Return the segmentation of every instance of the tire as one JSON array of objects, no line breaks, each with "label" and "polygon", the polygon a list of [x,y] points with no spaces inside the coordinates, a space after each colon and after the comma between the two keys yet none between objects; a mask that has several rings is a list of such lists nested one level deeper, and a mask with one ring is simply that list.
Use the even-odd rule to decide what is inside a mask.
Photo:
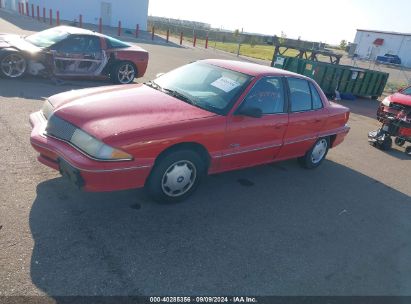
[{"label": "tire", "polygon": [[319,138],[314,144],[313,146],[304,156],[299,158],[298,160],[301,166],[307,169],[312,169],[317,167],[322,163],[326,156],[328,152],[330,143],[328,138]]},{"label": "tire", "polygon": [[0,55],[0,76],[8,78],[18,78],[23,77],[26,71],[27,67],[27,61],[21,53],[17,51],[8,51]]},{"label": "tire", "polygon": [[394,141],[396,145],[400,146],[401,148],[405,143],[405,139],[398,137],[396,137]]},{"label": "tire", "polygon": [[113,83],[120,84],[127,84],[132,83],[134,79],[137,74],[137,69],[133,63],[128,61],[123,61],[115,63],[110,72],[110,78]]},{"label": "tire", "polygon": [[392,146],[392,140],[390,136],[386,136],[385,135],[384,140],[382,143],[378,143],[377,146],[380,149],[384,151],[390,150]]},{"label": "tire", "polygon": [[166,155],[157,161],[150,175],[146,184],[146,189],[149,195],[156,201],[160,203],[176,203],[184,200],[194,192],[198,186],[206,171],[206,167],[204,162],[199,154],[193,151],[187,150],[179,150]]}]

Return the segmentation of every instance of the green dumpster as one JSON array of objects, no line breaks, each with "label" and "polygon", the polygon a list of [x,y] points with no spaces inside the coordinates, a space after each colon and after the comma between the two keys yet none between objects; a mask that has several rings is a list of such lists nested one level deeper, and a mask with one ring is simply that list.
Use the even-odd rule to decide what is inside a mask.
[{"label": "green dumpster", "polygon": [[369,96],[373,98],[378,98],[382,94],[388,79],[389,74],[382,72],[350,66],[329,63],[304,59],[295,57],[277,56],[274,61],[274,67],[283,69],[297,73],[311,78],[315,80],[326,94],[330,96],[334,95],[336,90],[341,93],[350,94],[358,96]]}]

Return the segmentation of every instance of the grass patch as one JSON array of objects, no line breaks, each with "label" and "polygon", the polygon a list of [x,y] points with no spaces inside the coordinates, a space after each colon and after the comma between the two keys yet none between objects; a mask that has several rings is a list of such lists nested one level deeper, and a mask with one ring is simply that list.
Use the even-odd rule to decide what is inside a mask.
[{"label": "grass patch", "polygon": [[[274,53],[274,45],[262,44],[253,45],[244,43],[240,47],[240,55],[253,58],[271,61]],[[237,54],[238,47],[238,43],[215,41],[209,40],[208,44],[208,48],[213,48],[227,52]],[[292,57],[296,57],[299,53],[297,50],[289,49],[282,55],[285,56]],[[196,46],[201,47],[205,47],[205,39],[196,38]],[[329,62],[329,58],[318,54],[317,58],[321,61]],[[193,37],[184,37],[184,41],[187,42],[193,43]],[[157,34],[166,35],[166,31],[157,30],[156,32]],[[179,36],[173,35],[175,38],[179,38]],[[284,50],[284,48],[280,48],[280,52]],[[308,51],[308,56],[312,55]]]},{"label": "grass patch", "polygon": [[384,92],[391,94],[395,93],[396,92],[400,89],[408,86],[406,82],[387,82],[387,83],[384,89]]},{"label": "grass patch", "polygon": [[[272,60],[274,52],[274,46],[270,45],[255,45],[253,46],[249,44],[241,44],[240,49],[240,55],[264,60]],[[221,50],[232,53],[237,54],[238,44],[234,43],[226,43],[210,41],[208,46],[214,48]],[[299,53],[294,50],[289,50],[283,55],[294,57]]]},{"label": "grass patch", "polygon": [[[271,61],[274,53],[274,46],[270,45],[258,45],[252,46],[249,44],[241,44],[240,51],[240,55],[260,59],[267,60]],[[209,47],[215,48],[221,50],[232,53],[237,54],[238,44],[234,43],[209,42]],[[282,55],[289,57],[296,57],[299,53],[299,51],[293,49],[289,49]],[[317,55],[317,57],[320,61],[329,62],[329,57],[321,55]],[[286,48],[280,48],[281,53]],[[309,56],[312,54],[308,51],[307,55]]]}]

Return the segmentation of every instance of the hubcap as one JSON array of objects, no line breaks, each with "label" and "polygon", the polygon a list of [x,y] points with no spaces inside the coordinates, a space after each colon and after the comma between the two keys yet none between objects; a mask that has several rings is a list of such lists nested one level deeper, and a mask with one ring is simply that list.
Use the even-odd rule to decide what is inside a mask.
[{"label": "hubcap", "polygon": [[172,197],[177,197],[182,195],[189,191],[194,184],[197,174],[196,168],[193,163],[187,160],[182,160],[172,164],[166,171],[162,179],[162,189],[165,194]]},{"label": "hubcap", "polygon": [[6,56],[1,60],[1,69],[4,75],[8,77],[15,78],[20,76],[25,72],[26,68],[26,62],[24,58],[20,55],[16,54],[10,54]]},{"label": "hubcap", "polygon": [[312,151],[311,158],[312,162],[315,164],[321,161],[323,158],[326,152],[327,148],[327,143],[326,139],[320,139],[322,140],[318,141]]},{"label": "hubcap", "polygon": [[120,68],[118,74],[118,78],[120,83],[126,84],[131,82],[134,79],[135,75],[135,71],[134,67],[130,64],[123,64]]}]

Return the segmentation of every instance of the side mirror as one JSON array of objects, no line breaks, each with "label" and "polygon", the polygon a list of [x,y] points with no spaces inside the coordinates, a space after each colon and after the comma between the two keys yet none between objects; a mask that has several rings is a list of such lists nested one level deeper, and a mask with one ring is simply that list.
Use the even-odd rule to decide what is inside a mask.
[{"label": "side mirror", "polygon": [[241,109],[238,112],[239,115],[249,116],[250,117],[257,118],[261,118],[262,116],[262,110],[258,108],[254,107],[249,108]]}]

